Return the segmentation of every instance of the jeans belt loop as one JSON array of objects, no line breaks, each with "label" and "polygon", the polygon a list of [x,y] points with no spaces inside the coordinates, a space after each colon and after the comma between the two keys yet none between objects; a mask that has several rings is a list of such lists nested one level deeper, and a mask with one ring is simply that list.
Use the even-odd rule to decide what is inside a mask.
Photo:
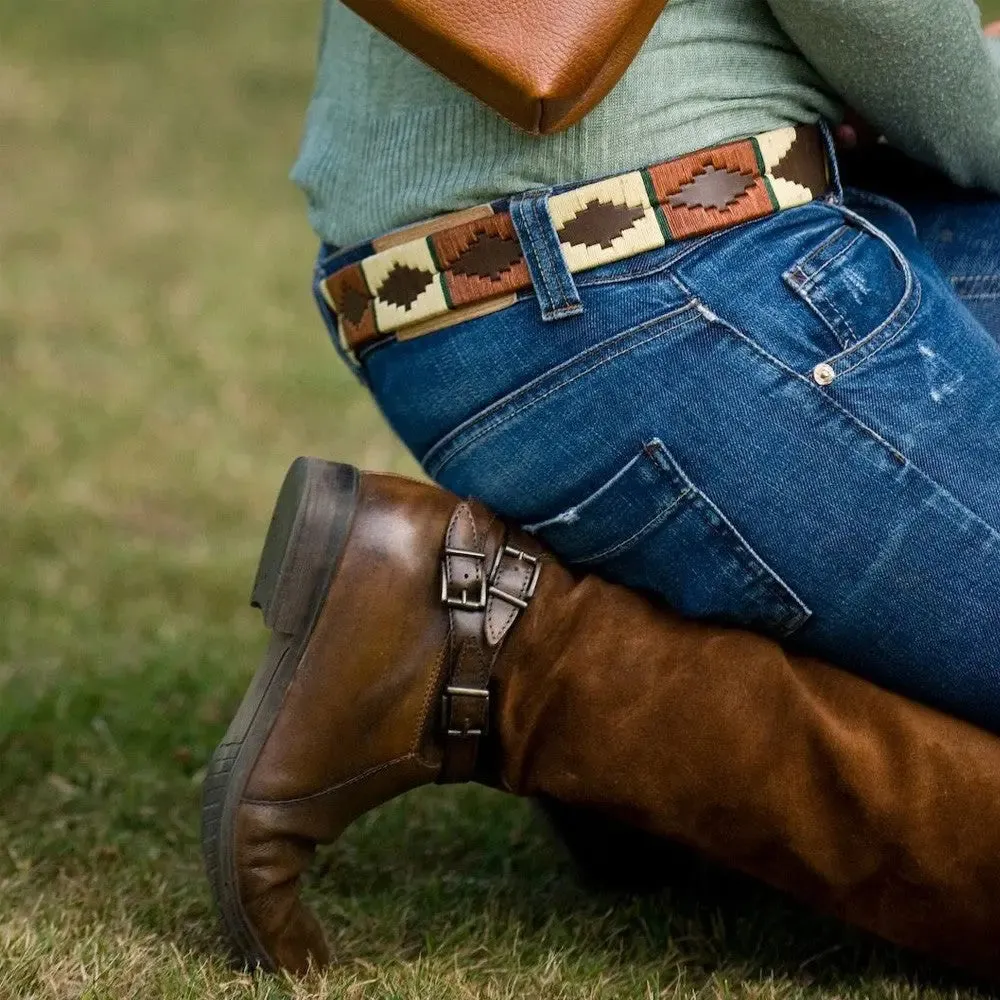
[{"label": "jeans belt loop", "polygon": [[835,204],[844,204],[844,189],[840,173],[840,169],[835,139],[832,130],[825,120],[821,120],[818,124],[827,156],[830,188],[827,198],[833,197]]},{"label": "jeans belt loop", "polygon": [[509,211],[539,303],[543,321],[552,321],[578,315],[583,312],[583,305],[574,279],[561,249],[561,245],[548,209],[549,189],[541,189],[517,195],[510,200]]}]

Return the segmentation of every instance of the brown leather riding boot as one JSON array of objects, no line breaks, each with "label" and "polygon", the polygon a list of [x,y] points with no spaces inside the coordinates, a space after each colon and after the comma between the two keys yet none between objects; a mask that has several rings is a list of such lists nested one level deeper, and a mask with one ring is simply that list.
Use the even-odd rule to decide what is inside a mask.
[{"label": "brown leather riding boot", "polygon": [[274,634],[269,650],[209,770],[204,794],[204,844],[210,881],[230,939],[249,962],[298,970],[329,960],[322,930],[298,898],[298,881],[319,842],[329,842],[366,811],[422,783],[476,779],[511,791],[593,808],[684,844],[874,933],[996,978],[1000,977],[1000,740],[814,660],[786,655],[775,643],[745,632],[683,621],[662,606],[593,576],[574,576],[528,537],[434,486],[302,458],[292,466],[278,500],[253,594]]}]

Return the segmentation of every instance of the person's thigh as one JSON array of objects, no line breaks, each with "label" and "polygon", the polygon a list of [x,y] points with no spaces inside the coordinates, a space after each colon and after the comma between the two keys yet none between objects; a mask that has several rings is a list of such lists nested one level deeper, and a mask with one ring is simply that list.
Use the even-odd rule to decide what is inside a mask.
[{"label": "person's thigh", "polygon": [[[1000,348],[963,305],[911,232],[901,231],[896,246],[848,225],[809,259],[776,260],[783,284],[803,298],[818,323],[788,308],[773,272],[734,293],[728,281],[752,246],[731,245],[721,253],[680,265],[678,276],[731,333],[725,347],[701,345],[683,361],[688,371],[701,364],[700,384],[718,386],[694,410],[677,451],[738,524],[745,524],[761,557],[776,569],[815,613],[794,638],[810,649],[883,683],[1000,729],[998,611],[1000,496]],[[703,361],[722,353],[728,357],[724,367]],[[750,396],[749,415],[740,416],[740,401]],[[697,456],[686,442],[697,439]]]},{"label": "person's thigh", "polygon": [[750,625],[894,688],[1000,731],[1000,437],[997,433],[1000,350],[915,245],[899,247],[838,207],[818,203],[702,240],[655,252],[581,276],[582,316],[543,324],[531,298],[503,312],[429,336],[378,348],[365,359],[365,375],[386,415],[432,477],[457,492],[476,496],[533,530],[566,560],[626,584],[655,591],[684,614]]}]

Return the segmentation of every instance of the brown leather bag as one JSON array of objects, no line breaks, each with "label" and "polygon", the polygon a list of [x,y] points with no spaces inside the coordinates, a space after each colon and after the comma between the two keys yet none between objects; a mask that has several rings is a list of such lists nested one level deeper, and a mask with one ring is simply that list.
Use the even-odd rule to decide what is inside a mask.
[{"label": "brown leather bag", "polygon": [[666,0],[342,0],[357,14],[436,70],[466,90],[523,130],[537,135],[561,131],[579,120],[609,92],[632,61],[665,5]]}]

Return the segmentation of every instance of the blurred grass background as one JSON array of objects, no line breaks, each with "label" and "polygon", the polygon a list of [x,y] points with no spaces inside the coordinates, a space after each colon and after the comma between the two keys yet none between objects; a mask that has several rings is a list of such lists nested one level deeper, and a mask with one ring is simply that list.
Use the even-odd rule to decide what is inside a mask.
[{"label": "blurred grass background", "polygon": [[266,638],[245,600],[275,490],[291,457],[308,452],[374,467],[413,471],[411,463],[331,352],[309,296],[308,280],[314,249],[299,196],[286,180],[311,80],[319,5],[309,0],[100,0],[61,0],[57,7],[32,0],[4,0],[0,13],[0,692],[0,998],[391,997],[969,997],[950,978],[759,891],[711,881],[640,900],[584,892],[528,807],[476,789],[427,790],[381,810],[327,852],[311,889],[342,962],[324,977],[299,983],[235,972],[221,954],[198,854],[198,788],[202,767],[237,703]]}]

